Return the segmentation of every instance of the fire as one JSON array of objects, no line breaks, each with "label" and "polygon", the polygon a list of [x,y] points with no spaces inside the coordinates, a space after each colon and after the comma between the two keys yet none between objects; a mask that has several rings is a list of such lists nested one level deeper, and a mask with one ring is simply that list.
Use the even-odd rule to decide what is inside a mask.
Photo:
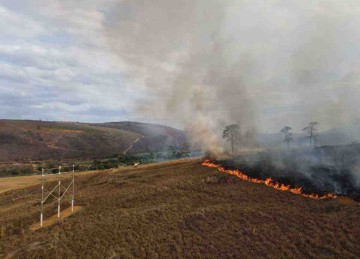
[{"label": "fire", "polygon": [[318,199],[323,200],[321,199],[337,198],[337,196],[333,194],[326,194],[322,196],[321,196],[317,194],[307,194],[303,193],[303,191],[301,187],[293,187],[289,185],[282,184],[275,181],[271,178],[268,178],[264,180],[260,179],[252,178],[242,172],[238,170],[228,170],[219,165],[213,163],[209,160],[205,160],[202,164],[204,166],[217,169],[221,172],[230,174],[235,176],[243,180],[251,182],[260,184],[264,184],[278,190],[284,191],[288,191],[295,194],[305,197],[313,199]]}]

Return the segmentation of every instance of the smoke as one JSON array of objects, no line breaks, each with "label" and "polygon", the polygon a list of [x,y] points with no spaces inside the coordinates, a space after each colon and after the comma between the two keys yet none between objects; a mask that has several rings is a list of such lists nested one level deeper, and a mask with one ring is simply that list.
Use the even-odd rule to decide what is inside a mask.
[{"label": "smoke", "polygon": [[236,169],[253,178],[264,180],[270,178],[276,182],[294,187],[301,187],[305,193],[314,193],[322,195],[329,193],[340,195],[345,195],[355,200],[360,201],[360,188],[358,174],[356,173],[359,165],[359,159],[360,145],[350,145],[346,146],[327,146],[310,149],[281,150],[269,152],[261,152],[238,157],[231,159],[227,159],[209,158],[227,169]]},{"label": "smoke", "polygon": [[334,1],[307,1],[275,0],[271,1],[199,0],[186,0],[180,1],[158,0],[151,1],[137,0],[110,1],[104,8],[103,31],[109,45],[123,65],[128,84],[144,92],[144,96],[133,107],[143,118],[183,127],[189,134],[193,144],[205,149],[221,151],[221,132],[226,125],[235,123],[239,124],[244,135],[253,136],[248,132],[277,132],[285,125],[292,126],[295,131],[301,129],[310,121],[319,121],[324,129],[351,122],[358,118],[359,108],[354,101],[360,94],[357,86],[359,79],[357,66],[360,54],[358,44],[360,37],[359,21],[360,5],[356,0]]},{"label": "smoke", "polygon": [[137,104],[137,110],[145,117],[150,117],[156,120],[174,123],[185,128],[190,135],[191,143],[205,149],[217,150],[220,146],[219,138],[224,127],[230,123],[238,123],[244,131],[252,128],[254,115],[253,106],[249,100],[247,92],[247,76],[251,69],[251,57],[245,54],[242,60],[247,62],[240,62],[238,57],[234,57],[233,42],[225,36],[223,31],[225,24],[227,12],[231,1],[173,1],[162,0],[158,1],[122,1],[112,8],[112,13],[108,15],[114,19],[108,24],[107,35],[113,49],[125,63],[132,80],[131,84],[144,86],[148,95]]}]

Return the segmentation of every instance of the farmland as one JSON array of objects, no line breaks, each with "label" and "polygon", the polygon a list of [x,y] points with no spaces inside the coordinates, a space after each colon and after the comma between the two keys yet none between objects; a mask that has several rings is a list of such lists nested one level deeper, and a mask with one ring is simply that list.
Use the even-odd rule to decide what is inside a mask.
[{"label": "farmland", "polygon": [[[263,185],[254,184],[203,166],[200,160],[189,159],[142,166],[79,174],[76,178],[76,206],[82,206],[82,210],[54,225],[35,231],[29,230],[30,226],[39,220],[40,187],[35,181],[29,186],[0,193],[0,257],[20,258],[37,257],[54,258],[73,257],[114,258],[151,257],[185,257],[189,258],[210,257],[232,257],[245,258],[249,257],[324,258],[332,257],[343,258],[355,258],[360,256],[360,242],[358,238],[360,231],[360,207],[357,203],[345,198],[326,200],[313,200],[287,192],[281,192]],[[45,218],[56,214],[56,200],[51,200],[45,207]]]}]

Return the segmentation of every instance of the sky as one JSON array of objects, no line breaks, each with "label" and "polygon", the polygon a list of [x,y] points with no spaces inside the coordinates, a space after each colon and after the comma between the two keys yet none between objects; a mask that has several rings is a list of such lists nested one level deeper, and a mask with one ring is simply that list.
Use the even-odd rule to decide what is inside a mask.
[{"label": "sky", "polygon": [[103,13],[89,2],[89,6],[85,8],[85,4],[72,8],[55,1],[0,1],[0,26],[1,30],[0,43],[0,117],[10,119],[31,119],[97,122],[135,119],[130,109],[133,101],[140,96],[142,92],[137,92],[123,83],[123,75],[120,63],[107,47],[102,32]]},{"label": "sky", "polygon": [[[323,129],[351,123],[359,119],[360,107],[357,103],[360,96],[360,2],[356,0],[317,0],[299,1],[291,0],[187,1],[93,0],[79,1],[1,0],[0,5],[0,118],[11,119],[32,119],[92,122],[134,120],[160,123],[185,129],[193,120],[192,115],[195,109],[199,123],[206,123],[213,118],[221,126],[235,122],[243,124],[248,120],[260,132],[277,132],[286,124],[298,131],[310,121],[318,120]],[[216,94],[205,93],[205,99],[214,105],[205,105],[194,98],[199,93],[216,90]],[[214,68],[220,64],[218,75],[222,80],[212,79]],[[239,86],[223,79],[228,77],[241,79]],[[247,105],[229,105],[230,98],[233,104],[237,100]],[[212,65],[201,71],[207,61]],[[182,96],[180,101],[173,95]],[[163,100],[166,105],[157,105]],[[247,119],[237,119],[237,115]]]}]

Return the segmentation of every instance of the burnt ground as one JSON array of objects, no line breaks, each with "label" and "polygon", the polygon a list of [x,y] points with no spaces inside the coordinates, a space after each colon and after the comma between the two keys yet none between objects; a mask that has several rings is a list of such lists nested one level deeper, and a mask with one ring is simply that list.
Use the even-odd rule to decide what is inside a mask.
[{"label": "burnt ground", "polygon": [[357,170],[360,164],[360,145],[349,145],[347,146],[331,146],[318,147],[314,149],[288,150],[263,152],[256,154],[235,157],[234,159],[222,160],[213,160],[227,169],[235,169],[239,170],[253,178],[265,179],[269,177],[280,183],[295,186],[302,187],[305,193],[316,193],[322,195],[327,193],[331,193],[349,197],[360,202],[360,174]]}]

